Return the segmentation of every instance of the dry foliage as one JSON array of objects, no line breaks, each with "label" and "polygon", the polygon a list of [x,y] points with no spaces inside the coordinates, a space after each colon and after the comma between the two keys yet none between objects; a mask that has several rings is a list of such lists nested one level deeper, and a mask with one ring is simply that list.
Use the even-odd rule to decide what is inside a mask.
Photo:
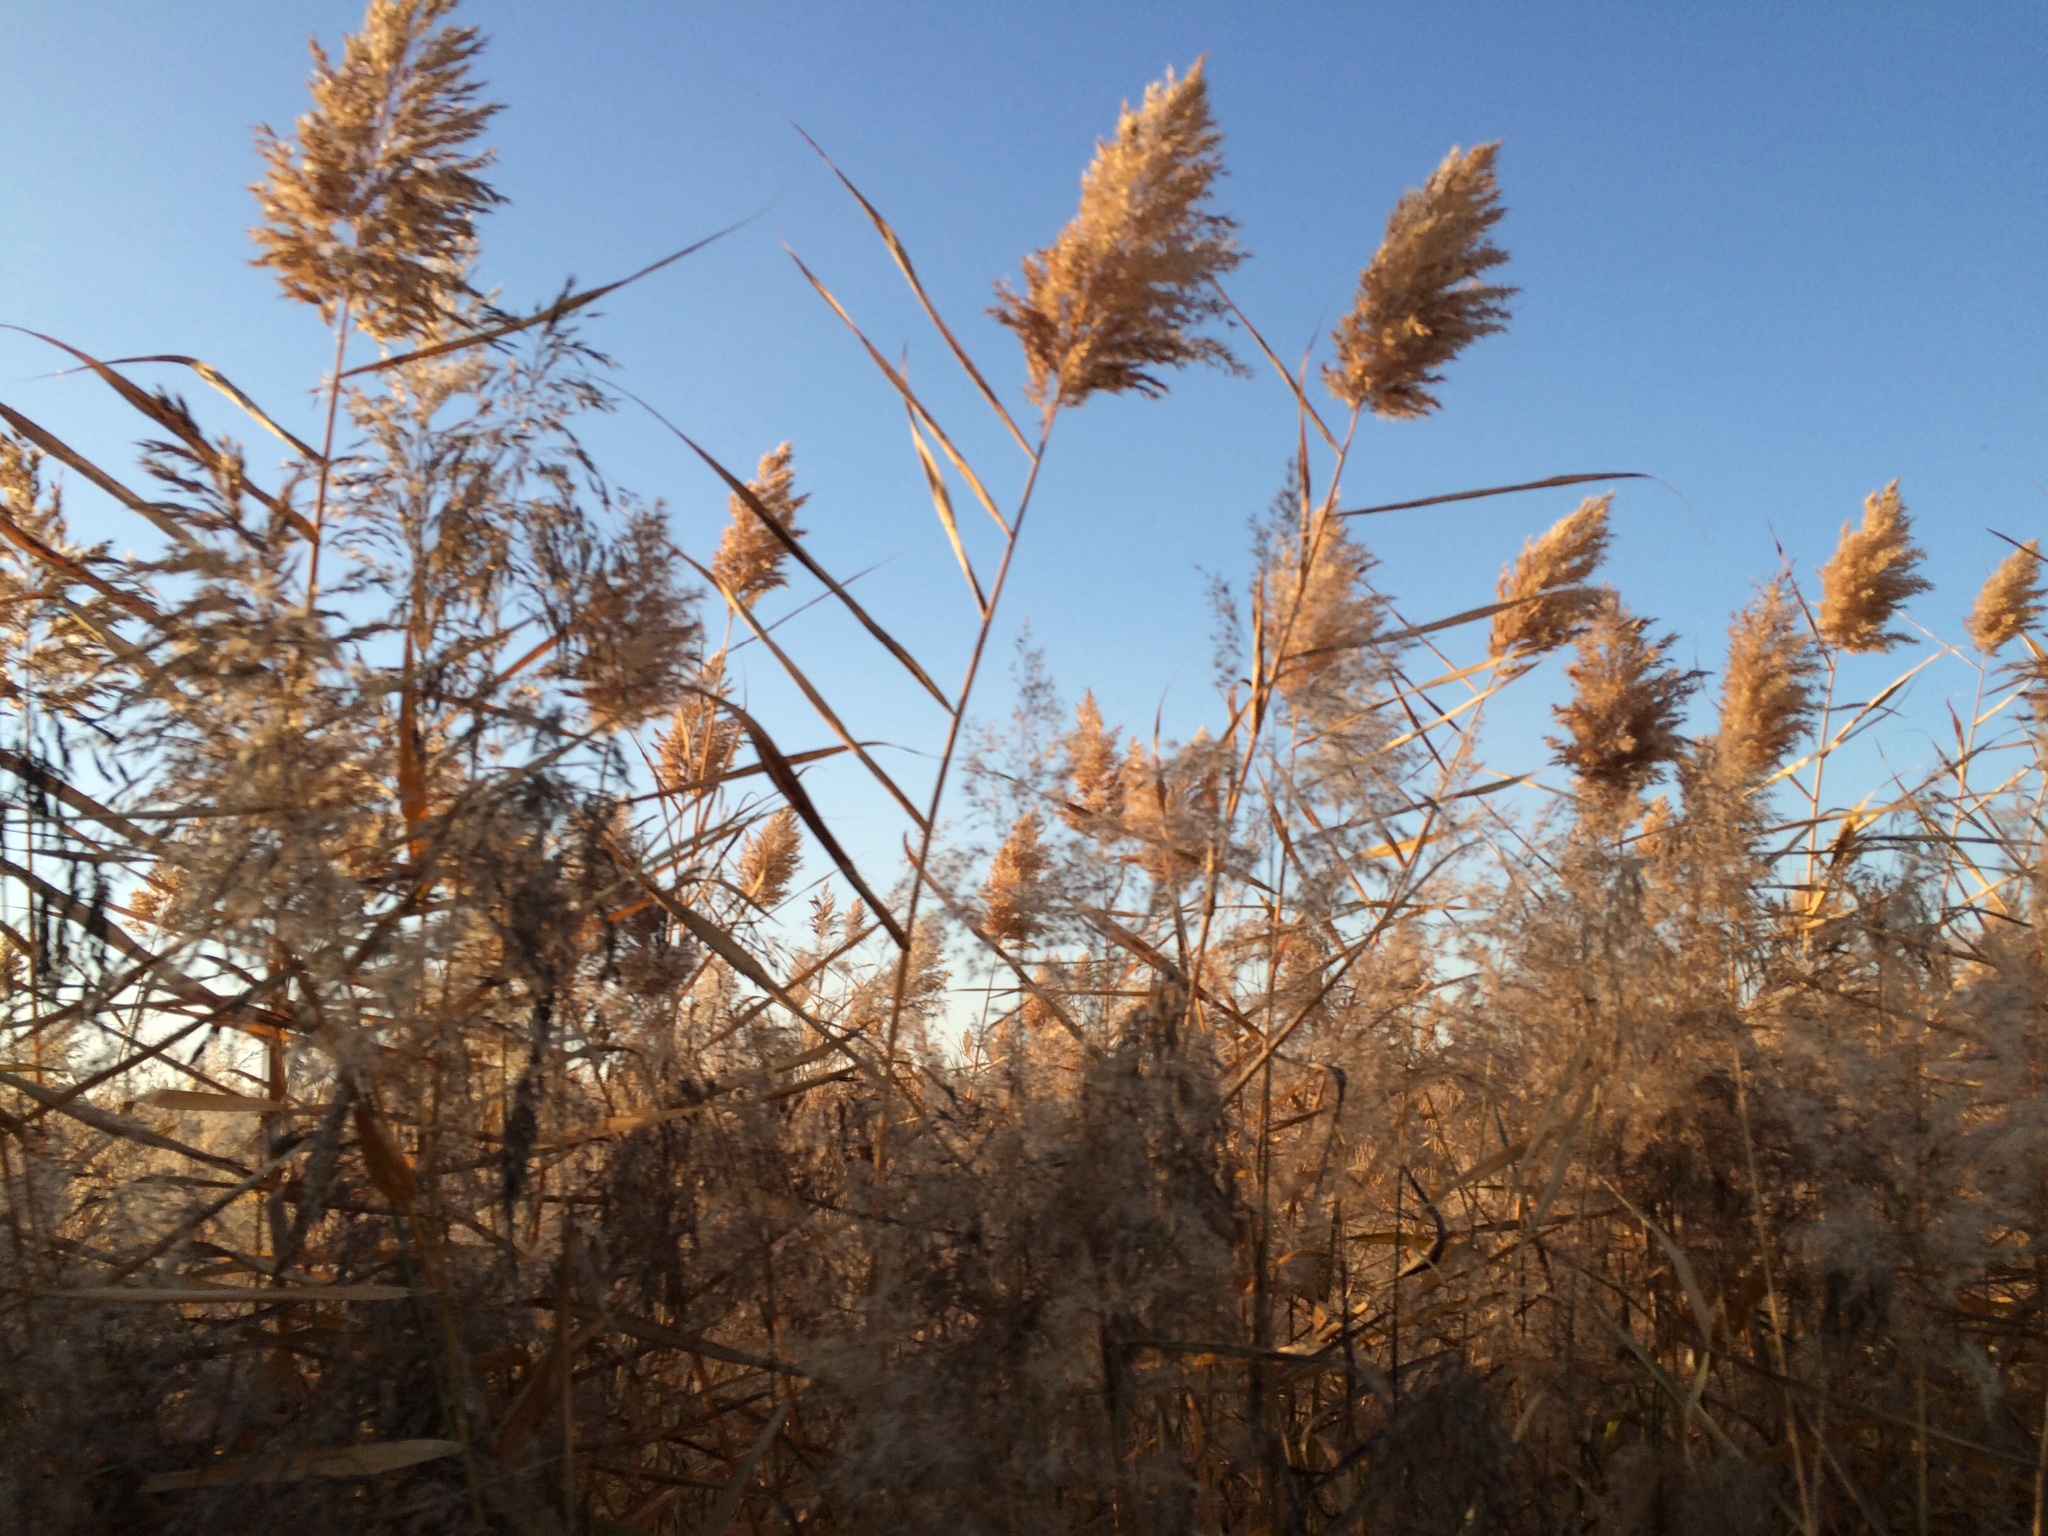
[{"label": "dry foliage", "polygon": [[[458,279],[484,186],[470,33],[437,29],[448,7],[375,2],[288,156],[271,148],[266,258],[340,333],[426,344],[328,379],[328,448],[297,442],[272,478],[174,396],[93,365],[144,423],[135,467],[94,466],[10,406],[0,446],[5,818],[0,824],[0,1525],[23,1531],[1245,1533],[2040,1531],[2048,1482],[2047,950],[2040,939],[2041,726],[2015,704],[2040,671],[2033,561],[2001,569],[1973,618],[1981,701],[1934,772],[1831,804],[1822,772],[1904,686],[1838,702],[1843,653],[1879,647],[1920,582],[1894,487],[1826,569],[1818,622],[1789,572],[1736,618],[1715,735],[1691,740],[1670,644],[1591,580],[1610,537],[1604,497],[1527,546],[1489,603],[1431,625],[1397,618],[1338,496],[1348,447],[1291,384],[1305,441],[1261,530],[1213,731],[1149,744],[1028,677],[1013,731],[969,731],[969,707],[1037,477],[999,498],[893,370],[973,611],[971,665],[949,692],[802,545],[786,446],[748,483],[708,458],[734,530],[706,564],[672,548],[664,521],[593,472],[574,425],[607,396],[560,303],[521,321],[475,309]],[[1153,88],[1089,173],[1081,216],[1005,303],[1046,417],[1215,352],[1190,333],[1236,249],[1204,203],[1217,150],[1198,71]],[[1397,212],[1332,370],[1354,413],[1415,414],[1450,354],[1500,321],[1491,147],[1456,156]],[[930,792],[915,802],[755,613],[782,584],[812,583],[944,710]],[[1482,755],[1481,715],[1498,689],[1574,642],[1559,743],[1571,790],[1540,815]],[[869,773],[902,812],[910,865],[880,887],[836,835],[809,764]],[[156,542],[132,557],[69,534],[58,482],[132,513]],[[817,718],[762,721],[741,707],[745,665],[785,667]],[[950,514],[956,488],[996,513],[994,581]],[[1490,618],[1476,661],[1437,651]],[[2016,640],[2036,665],[1988,670]]]}]

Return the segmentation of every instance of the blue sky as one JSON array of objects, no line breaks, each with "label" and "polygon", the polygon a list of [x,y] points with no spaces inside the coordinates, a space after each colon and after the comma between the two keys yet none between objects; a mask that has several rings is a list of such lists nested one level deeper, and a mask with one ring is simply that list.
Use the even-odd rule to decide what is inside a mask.
[{"label": "blue sky", "polygon": [[[1638,469],[1660,479],[1619,489],[1612,576],[1633,606],[1681,632],[1686,658],[1717,665],[1728,615],[1775,564],[1773,537],[1809,573],[1869,491],[1899,476],[1938,586],[1911,613],[1948,637],[2003,548],[1988,532],[2047,533],[2048,7],[1879,5],[547,4],[479,0],[465,14],[493,36],[482,72],[501,101],[499,184],[512,203],[488,222],[484,279],[520,307],[552,296],[567,275],[601,281],[748,214],[755,222],[713,250],[608,302],[591,332],[631,387],[736,465],[792,438],[818,555],[842,574],[878,565],[861,590],[943,678],[958,673],[972,613],[925,497],[900,408],[780,249],[796,249],[911,372],[995,483],[1015,487],[1022,459],[978,414],[857,211],[775,111],[801,120],[893,220],[942,305],[1002,388],[1022,384],[1015,346],[983,313],[992,284],[1068,219],[1095,140],[1150,79],[1205,52],[1231,174],[1220,195],[1252,256],[1232,288],[1277,347],[1298,354],[1339,319],[1395,199],[1457,145],[1500,137],[1516,322],[1457,363],[1437,419],[1368,425],[1346,486],[1351,505],[1581,470]],[[354,4],[11,0],[0,71],[0,315],[105,354],[188,351],[213,360],[284,418],[307,421],[326,350],[318,325],[248,265],[254,124],[285,126],[303,106],[307,35],[335,44],[361,14]],[[1009,604],[1004,645],[1027,617],[1064,689],[1096,688],[1112,718],[1182,734],[1214,716],[1205,572],[1241,576],[1250,519],[1278,486],[1295,421],[1273,381],[1185,375],[1168,401],[1100,400],[1062,423]],[[1487,601],[1500,564],[1577,500],[1561,491],[1369,520],[1384,584],[1416,621]],[[863,734],[930,746],[941,726],[830,613],[814,609],[789,632]],[[669,503],[683,545],[703,557],[724,525],[722,492],[646,419],[623,413],[592,434],[617,480]],[[50,379],[46,353],[0,338],[0,397],[87,443],[121,427],[83,381]],[[1533,767],[1546,725],[1543,682],[1497,719],[1500,766]],[[1954,664],[1921,687],[1915,719],[1972,680]]]}]

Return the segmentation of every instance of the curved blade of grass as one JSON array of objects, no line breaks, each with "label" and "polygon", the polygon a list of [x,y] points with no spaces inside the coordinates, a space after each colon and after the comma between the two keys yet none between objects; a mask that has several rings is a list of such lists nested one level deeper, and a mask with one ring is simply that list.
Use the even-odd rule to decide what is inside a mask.
[{"label": "curved blade of grass", "polygon": [[722,1493],[701,1530],[700,1536],[723,1536],[733,1519],[758,1466],[780,1434],[793,1405],[785,1401],[774,1410],[743,1461]]},{"label": "curved blade of grass", "polygon": [[452,1440],[419,1439],[372,1443],[268,1457],[242,1459],[184,1472],[160,1474],[145,1481],[139,1490],[146,1494],[243,1484],[275,1484],[296,1482],[318,1477],[371,1476],[462,1453],[461,1443]]},{"label": "curved blade of grass", "polygon": [[1244,328],[1290,391],[1306,419],[1313,422],[1324,441],[1334,451],[1342,452],[1341,446],[1310,400],[1294,374],[1284,365],[1259,331],[1213,275],[1209,281],[1232,315]]},{"label": "curved blade of grass", "polygon": [[1008,538],[1011,529],[978,477],[910,387],[900,372],[886,360],[831,292],[797,255],[785,245],[785,251],[817,292],[847,326],[885,376],[931,433],[992,518]]},{"label": "curved blade of grass", "polygon": [[184,366],[231,400],[262,427],[293,448],[312,464],[322,462],[322,455],[279,424],[223,373],[202,359],[178,354],[158,354],[110,359],[109,367],[148,363],[159,363]]},{"label": "curved blade of grass", "polygon": [[812,1014],[784,985],[776,981],[745,947],[722,927],[680,901],[657,885],[608,835],[601,840],[631,878],[708,949],[757,986],[798,1019],[819,1032],[858,1064],[861,1059],[848,1043],[846,1033],[831,1027]]},{"label": "curved blade of grass", "polygon": [[936,510],[976,602],[979,615],[985,622],[989,614],[988,603],[964,546],[943,472],[931,452],[919,427],[916,412],[906,407],[914,445],[926,477]]},{"label": "curved blade of grass", "polygon": [[145,849],[154,850],[159,846],[159,839],[57,776],[46,767],[4,747],[0,747],[0,768],[13,773],[34,789],[54,795],[82,814],[90,817]]},{"label": "curved blade of grass", "polygon": [[1282,660],[1292,660],[1358,649],[1373,645],[1390,645],[1486,619],[1508,610],[1534,603],[1590,595],[1593,589],[1582,587],[1564,587],[1549,590],[1532,596],[1497,602],[1461,612],[1438,620],[1311,649],[1291,652]]},{"label": "curved blade of grass", "polygon": [[1352,517],[1379,514],[1537,490],[1624,479],[1652,479],[1656,477],[1640,472],[1608,472],[1556,476],[1536,481],[1429,497],[1413,500],[1340,511],[1337,516]]},{"label": "curved blade of grass", "polygon": [[1749,793],[1754,795],[1791,776],[1808,766],[1825,759],[1868,725],[1878,711],[1918,674],[1941,658],[1944,653],[1938,652],[1928,656],[1894,680],[1869,701],[1858,708],[1857,713],[1823,746],[1778,770]]},{"label": "curved blade of grass", "polygon": [[846,728],[828,702],[793,660],[776,642],[751,611],[711,569],[684,554],[683,559],[715,588],[727,602],[730,609],[741,617],[759,641],[766,647],[841,741],[846,750],[851,751],[921,830],[925,827],[924,817],[889,775],[871,757]]},{"label": "curved blade of grass", "polygon": [[0,417],[32,443],[73,470],[126,507],[142,516],[168,536],[187,546],[193,543],[191,535],[156,505],[137,494],[28,418],[0,402]]},{"label": "curved blade of grass", "polygon": [[102,1110],[79,1099],[63,1102],[64,1095],[13,1073],[0,1070],[0,1084],[10,1087],[32,1099],[94,1129],[140,1145],[168,1152],[240,1175],[246,1175],[248,1171],[242,1164],[159,1134],[133,1120]]},{"label": "curved blade of grass", "polygon": [[746,226],[762,215],[758,211],[619,280],[581,293],[570,295],[529,316],[499,324],[465,335],[344,371],[341,379],[382,371],[490,343],[539,325],[552,323],[701,250]]},{"label": "curved blade of grass", "polygon": [[[184,414],[148,393],[106,363],[57,338],[18,326],[3,326],[64,351],[93,372],[133,408],[178,439],[209,468],[220,469],[225,464],[219,452]],[[302,536],[312,537],[313,526],[305,517],[238,473],[235,478],[244,490],[267,509],[289,522]],[[190,537],[180,532],[178,536],[187,543]]]},{"label": "curved blade of grass", "polygon": [[888,222],[807,131],[785,115],[785,119],[815,152],[868,215],[927,315],[945,340],[957,359],[1028,457],[1037,457],[1027,439],[964,348],[944,321],[919,280],[907,250]]},{"label": "curved blade of grass", "polygon": [[909,937],[883,904],[873,893],[810,799],[792,765],[758,721],[730,700],[717,698],[716,702],[741,723],[775,786],[808,827],[854,889],[899,947],[907,952],[910,947]]},{"label": "curved blade of grass", "polygon": [[620,393],[640,406],[692,450],[765,525],[793,558],[830,590],[848,610],[942,706],[950,716],[955,708],[908,651],[874,620],[843,585],[833,578],[761,503],[753,491],[694,440],[638,396],[622,389]]}]

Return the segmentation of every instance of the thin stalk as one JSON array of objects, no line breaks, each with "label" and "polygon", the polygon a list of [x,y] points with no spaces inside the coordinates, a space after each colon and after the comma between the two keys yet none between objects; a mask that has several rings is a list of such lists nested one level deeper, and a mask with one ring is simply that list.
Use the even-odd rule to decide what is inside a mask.
[{"label": "thin stalk", "polygon": [[305,606],[309,615],[313,610],[318,590],[320,561],[324,536],[324,521],[331,479],[332,458],[347,345],[352,323],[352,303],[345,299],[336,329],[336,346],[333,370],[329,383],[327,407],[315,504],[311,521],[313,525],[312,547],[309,559]]},{"label": "thin stalk", "polygon": [[1818,882],[1818,842],[1821,817],[1821,800],[1824,774],[1829,752],[1832,709],[1837,677],[1838,652],[1830,646],[1827,652],[1827,682],[1821,714],[1813,779],[1809,798],[1811,807],[1804,893],[1806,916],[1810,919],[1818,916],[1823,895]]},{"label": "thin stalk", "polygon": [[1057,400],[1046,412],[1030,469],[1013,518],[1000,564],[993,580],[962,683],[956,695],[911,871],[912,883],[903,927],[907,942],[897,956],[883,1062],[884,1099],[880,1109],[873,1161],[878,1173],[885,1169],[897,1047],[915,948],[916,923],[942,802],[974,689],[1030,507],[1058,409]]}]

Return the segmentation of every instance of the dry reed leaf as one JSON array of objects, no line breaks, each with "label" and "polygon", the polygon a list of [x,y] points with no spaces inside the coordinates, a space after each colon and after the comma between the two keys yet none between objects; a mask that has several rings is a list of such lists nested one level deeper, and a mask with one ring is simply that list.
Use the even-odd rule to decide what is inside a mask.
[{"label": "dry reed leaf", "polygon": [[1531,491],[1616,480],[1654,478],[1641,472],[1607,472],[1556,476],[1536,481],[1433,496],[1398,502],[1344,510],[1337,515],[1348,517],[1376,515]]},{"label": "dry reed leaf", "polygon": [[[727,599],[732,611],[746,624],[754,639],[768,651],[830,729],[840,738],[843,750],[850,751],[922,832],[926,825],[925,816],[867,750],[868,745],[855,738],[832,706],[803,669],[775,639],[770,628],[759,621],[750,606],[734,601],[734,595],[712,571],[686,556],[685,561],[710,581]],[[773,757],[763,757],[757,769],[744,769],[739,772],[762,771],[772,778],[780,771],[776,762],[792,766],[805,758],[791,758],[778,753]],[[718,709],[737,726],[741,712],[721,698]]]},{"label": "dry reed leaf", "polygon": [[702,1526],[700,1536],[723,1536],[738,1510],[739,1504],[761,1461],[780,1435],[792,1409],[792,1404],[785,1402],[776,1407]]},{"label": "dry reed leaf", "polygon": [[[798,539],[784,535],[784,550],[831,591],[846,609],[950,715],[955,708],[912,655],[860,605],[858,601],[810,555]],[[661,414],[629,392],[623,391],[684,444],[743,501],[748,501],[763,525],[781,533],[781,526],[766,507],[759,504],[751,488]]]},{"label": "dry reed leaf", "polygon": [[400,1210],[409,1210],[417,1197],[417,1184],[412,1167],[366,1100],[358,1098],[353,1107],[352,1116],[367,1174],[376,1188]]},{"label": "dry reed leaf", "polygon": [[980,613],[985,621],[989,615],[989,605],[963,543],[942,469],[931,452],[920,429],[915,410],[906,406],[914,447],[925,475],[935,508]]},{"label": "dry reed leaf", "polygon": [[291,1113],[318,1113],[325,1106],[308,1106],[241,1095],[158,1088],[144,1095],[136,1102],[158,1108],[198,1113],[269,1115]]},{"label": "dry reed leaf", "polygon": [[460,1442],[435,1439],[418,1439],[375,1443],[238,1460],[185,1472],[160,1474],[146,1480],[139,1491],[149,1494],[244,1484],[275,1485],[317,1478],[374,1476],[462,1453]]},{"label": "dry reed leaf", "polygon": [[265,1287],[188,1286],[184,1287],[109,1286],[43,1290],[35,1293],[56,1300],[113,1304],[232,1305],[292,1305],[337,1302],[375,1302],[409,1300],[416,1294],[407,1287],[371,1284],[336,1284]]},{"label": "dry reed leaf", "polygon": [[161,1135],[134,1121],[101,1109],[63,1092],[45,1088],[15,1073],[0,1071],[0,1083],[12,1088],[45,1107],[103,1132],[143,1146],[173,1153],[179,1156],[244,1176],[248,1171],[242,1164]]}]

